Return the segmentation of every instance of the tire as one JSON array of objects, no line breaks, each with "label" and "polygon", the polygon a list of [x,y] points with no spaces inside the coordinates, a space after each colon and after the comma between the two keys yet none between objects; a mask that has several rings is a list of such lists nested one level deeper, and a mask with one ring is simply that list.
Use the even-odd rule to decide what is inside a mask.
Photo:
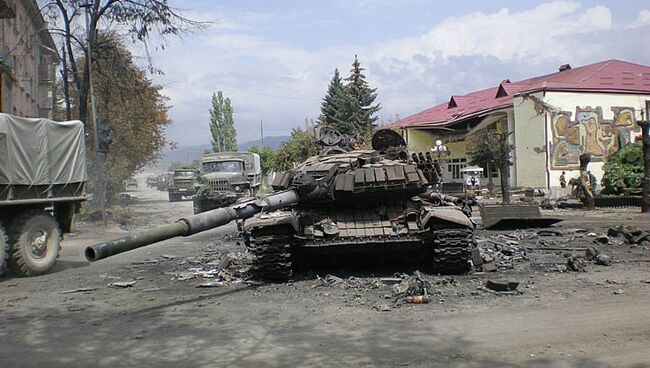
[{"label": "tire", "polygon": [[59,255],[60,249],[61,231],[57,222],[53,216],[47,213],[44,213],[40,212],[28,212],[17,217],[12,224],[11,237],[11,270],[20,276],[32,276],[44,274],[50,270],[54,265]]},{"label": "tire", "polygon": [[276,282],[282,282],[288,280],[292,275],[291,245],[293,240],[293,231],[285,227],[277,226],[269,227],[252,230],[247,235],[247,245],[253,256],[252,270],[254,279]]},{"label": "tire", "polygon": [[9,243],[6,231],[2,225],[0,225],[0,276],[4,275],[7,269],[8,264],[9,260]]}]

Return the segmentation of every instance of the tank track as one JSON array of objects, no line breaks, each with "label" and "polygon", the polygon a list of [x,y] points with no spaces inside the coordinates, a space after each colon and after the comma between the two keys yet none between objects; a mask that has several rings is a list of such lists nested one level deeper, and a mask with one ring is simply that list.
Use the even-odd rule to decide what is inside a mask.
[{"label": "tank track", "polygon": [[438,230],[432,230],[433,250],[433,272],[441,274],[458,274],[467,273],[470,269],[471,248],[474,244],[473,233],[470,229],[443,229]]},{"label": "tank track", "polygon": [[292,277],[291,246],[292,237],[288,234],[268,234],[268,231],[262,232],[257,232],[253,231],[250,235],[248,242],[248,247],[252,254],[252,271],[254,279],[274,281],[284,281]]}]

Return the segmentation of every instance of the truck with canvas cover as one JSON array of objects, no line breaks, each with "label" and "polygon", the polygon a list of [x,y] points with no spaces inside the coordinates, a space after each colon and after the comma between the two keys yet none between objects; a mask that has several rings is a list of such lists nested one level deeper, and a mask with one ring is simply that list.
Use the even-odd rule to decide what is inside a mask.
[{"label": "truck with canvas cover", "polygon": [[197,185],[198,170],[191,167],[184,168],[175,170],[169,183],[168,192],[170,202],[180,201],[184,197],[190,197],[194,196]]},{"label": "truck with canvas cover", "polygon": [[71,231],[74,214],[78,212],[81,202],[86,201],[86,157],[84,135],[84,127],[81,121],[60,122],[39,118],[22,118],[0,112],[0,275],[9,268],[16,274],[26,276],[42,274],[50,270],[55,263],[59,253],[62,234]]},{"label": "truck with canvas cover", "polygon": [[227,206],[235,203],[238,199],[255,196],[260,188],[262,177],[260,158],[258,154],[249,152],[222,152],[203,155],[200,160],[201,166],[199,180],[199,187],[194,198],[194,213],[201,213],[215,208]]}]

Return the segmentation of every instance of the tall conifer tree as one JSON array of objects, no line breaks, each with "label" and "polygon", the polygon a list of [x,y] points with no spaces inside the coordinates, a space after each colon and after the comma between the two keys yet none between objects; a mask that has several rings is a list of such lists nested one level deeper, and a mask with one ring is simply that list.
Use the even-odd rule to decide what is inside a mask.
[{"label": "tall conifer tree", "polygon": [[366,132],[372,129],[378,118],[375,114],[381,109],[380,104],[374,104],[377,95],[376,88],[370,88],[363,73],[363,69],[356,54],[349,77],[344,80],[348,83],[345,86],[347,94],[347,105],[348,109],[346,117],[353,128],[359,132]]},{"label": "tall conifer tree", "polygon": [[337,127],[340,125],[338,119],[340,117],[340,113],[342,109],[343,95],[346,93],[338,69],[335,69],[334,74],[331,80],[326,94],[321,104],[321,115],[319,119],[319,124],[328,126]]}]

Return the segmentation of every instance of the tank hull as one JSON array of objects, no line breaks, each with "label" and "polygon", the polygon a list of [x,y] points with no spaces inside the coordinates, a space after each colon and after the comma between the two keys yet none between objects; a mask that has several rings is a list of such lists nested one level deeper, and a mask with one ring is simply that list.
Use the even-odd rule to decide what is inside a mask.
[{"label": "tank hull", "polygon": [[259,257],[260,263],[255,260],[261,278],[280,279],[292,274],[293,269],[307,267],[316,263],[332,265],[348,266],[348,261],[356,255],[363,255],[362,260],[379,259],[402,260],[421,265],[435,273],[463,273],[469,271],[471,250],[474,245],[473,225],[459,207],[431,207],[427,203],[415,200],[402,201],[357,203],[353,206],[324,205],[299,206],[289,211],[280,211],[258,214],[244,223],[247,244],[254,255],[260,247],[258,239],[263,237],[264,249],[276,247],[279,258],[284,265],[277,274],[264,268],[277,265],[267,264],[270,257]]}]

